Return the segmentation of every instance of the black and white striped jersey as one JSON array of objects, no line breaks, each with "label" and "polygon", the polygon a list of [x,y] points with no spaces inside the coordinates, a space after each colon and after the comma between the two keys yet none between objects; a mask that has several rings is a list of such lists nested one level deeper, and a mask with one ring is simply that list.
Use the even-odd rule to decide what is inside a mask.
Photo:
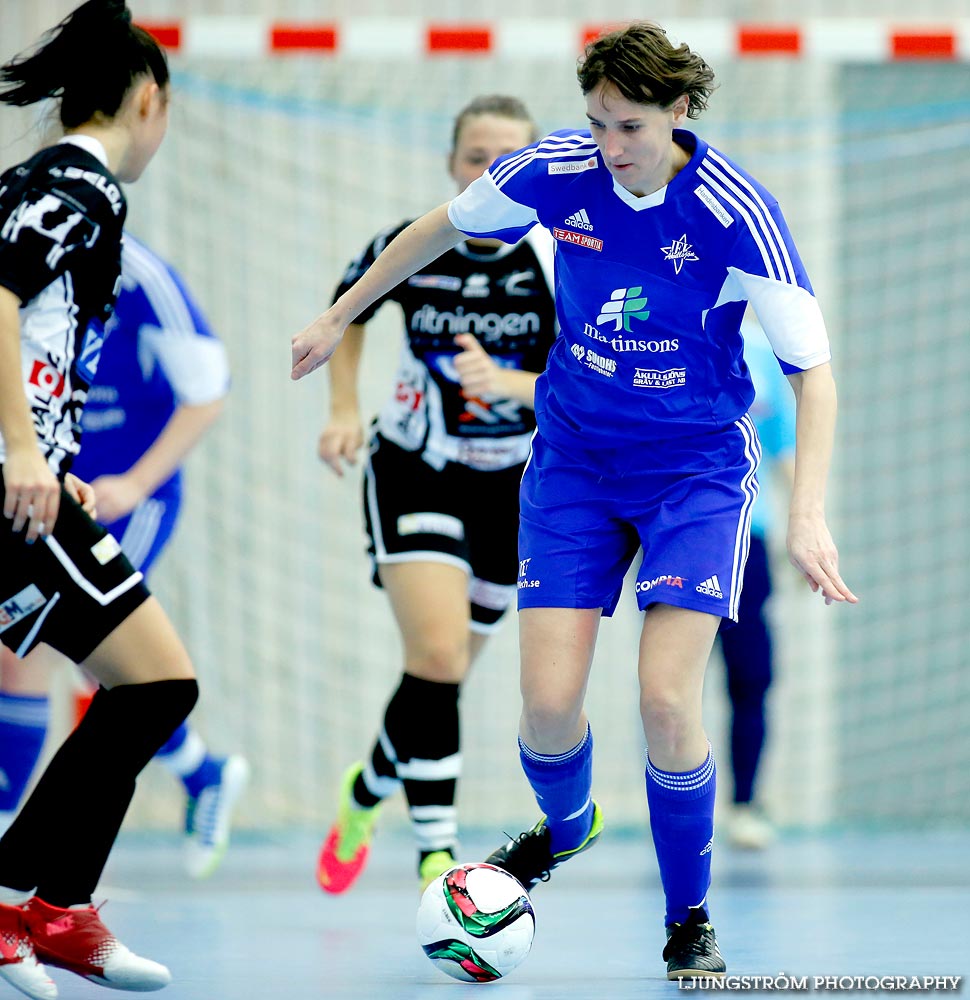
[{"label": "black and white striped jersey", "polygon": [[[481,469],[505,468],[526,460],[535,423],[533,410],[512,400],[471,398],[462,393],[453,359],[460,351],[453,338],[460,333],[472,333],[498,365],[541,373],[557,331],[552,285],[553,242],[546,231],[538,229],[517,244],[491,247],[463,243],[434,260],[382,297],[354,321],[365,324],[385,301],[398,302],[404,314],[406,338],[400,356],[394,392],[377,417],[380,434],[409,451],[421,451],[426,462],[441,469],[448,460]],[[409,222],[381,232],[349,266],[334,296],[339,296],[367,271],[381,251]]]},{"label": "black and white striped jersey", "polygon": [[[127,204],[119,184],[108,169],[103,146],[88,136],[72,136],[35,154],[32,158],[0,174],[0,284],[19,297],[23,381],[40,445],[54,473],[63,477],[80,445],[80,415],[100,357],[103,325],[91,322],[111,315],[120,277],[121,243]],[[0,463],[6,456],[4,442],[0,436]]]}]

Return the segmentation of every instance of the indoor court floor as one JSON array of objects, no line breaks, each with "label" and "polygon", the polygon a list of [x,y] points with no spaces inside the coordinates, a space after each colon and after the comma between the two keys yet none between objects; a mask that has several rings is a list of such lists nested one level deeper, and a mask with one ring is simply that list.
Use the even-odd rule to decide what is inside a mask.
[{"label": "indoor court floor", "polygon": [[[662,902],[651,844],[639,836],[608,831],[595,849],[560,869],[533,893],[538,932],[530,958],[504,981],[486,986],[460,984],[437,971],[418,948],[413,928],[419,888],[411,876],[412,848],[405,830],[377,838],[370,865],[353,891],[342,897],[328,897],[315,886],[313,868],[319,841],[307,835],[238,836],[222,868],[208,882],[192,883],[180,872],[177,838],[132,834],[121,837],[98,893],[109,900],[102,912],[105,922],[134,950],[170,965],[175,982],[158,996],[176,1000],[465,1000],[485,989],[498,1000],[622,1000],[676,995],[680,990],[664,976]],[[730,974],[811,976],[967,976],[970,972],[970,832],[941,833],[853,833],[784,837],[762,854],[717,847],[711,913]],[[63,1000],[114,996],[63,971],[54,972]],[[495,836],[466,835],[465,860],[478,860],[498,845]],[[20,996],[0,982],[0,996]]]}]

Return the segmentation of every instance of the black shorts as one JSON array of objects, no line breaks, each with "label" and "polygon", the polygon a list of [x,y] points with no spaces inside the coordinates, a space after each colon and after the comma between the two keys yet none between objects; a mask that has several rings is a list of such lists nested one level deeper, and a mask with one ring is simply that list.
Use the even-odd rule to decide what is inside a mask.
[{"label": "black shorts", "polygon": [[379,571],[381,565],[418,561],[442,562],[460,567],[468,573],[472,631],[483,633],[491,631],[515,598],[517,573],[518,495],[523,466],[519,464],[507,469],[484,471],[449,462],[440,472],[425,462],[420,453],[407,451],[375,434],[364,476],[364,510],[376,585],[380,586]]},{"label": "black shorts", "polygon": [[[79,664],[150,595],[139,572],[133,569],[116,540],[103,528],[96,524],[62,488],[59,512],[53,534],[29,545],[25,542],[26,528],[14,535],[11,521],[0,514],[0,642],[22,657],[42,641]],[[5,493],[0,475],[0,508]]]}]

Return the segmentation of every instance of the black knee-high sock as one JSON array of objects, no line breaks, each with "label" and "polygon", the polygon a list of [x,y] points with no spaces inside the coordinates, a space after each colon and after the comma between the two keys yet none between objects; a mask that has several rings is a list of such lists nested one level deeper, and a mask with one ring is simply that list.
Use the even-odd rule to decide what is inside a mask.
[{"label": "black knee-high sock", "polygon": [[171,680],[99,690],[79,725],[59,749],[18,816],[0,842],[0,885],[22,890],[37,889],[37,895],[54,906],[65,906],[88,902],[99,879],[134,792],[136,777],[181,721],[188,715],[198,698],[198,686],[194,680]]},{"label": "black knee-high sock", "polygon": [[457,835],[457,823],[454,806],[457,782],[461,769],[459,705],[459,684],[427,681],[405,673],[385,712],[383,730],[372,751],[370,762],[371,776],[366,768],[354,785],[354,797],[362,806],[374,805],[402,781],[421,855],[444,849],[455,850]]}]

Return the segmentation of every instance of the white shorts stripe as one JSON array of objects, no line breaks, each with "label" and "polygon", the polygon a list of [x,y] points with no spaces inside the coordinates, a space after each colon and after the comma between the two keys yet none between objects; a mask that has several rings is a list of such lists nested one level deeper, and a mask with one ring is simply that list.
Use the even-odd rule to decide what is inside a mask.
[{"label": "white shorts stripe", "polygon": [[141,566],[148,556],[157,537],[166,505],[163,501],[149,498],[138,505],[133,511],[120,541],[121,548],[133,566]]},{"label": "white shorts stripe", "polygon": [[756,502],[759,490],[756,475],[761,458],[760,442],[750,417],[746,415],[735,423],[743,435],[745,443],[744,453],[750,464],[749,470],[742,479],[741,488],[746,498],[742,506],[736,534],[729,599],[729,616],[736,620],[743,581],[743,571],[747,558],[750,541],[750,526],[754,503]]},{"label": "white shorts stripe", "polygon": [[379,564],[387,555],[380,518],[379,506],[376,493],[376,481],[373,470],[372,463],[373,450],[371,450],[364,471],[366,483],[366,499],[375,549],[375,559]]},{"label": "white shorts stripe", "polygon": [[84,576],[59,543],[53,536],[47,536],[44,541],[73,581],[93,599],[103,606],[108,605],[142,581],[144,576],[140,571],[136,571],[130,576],[107,593],[103,593]]},{"label": "white shorts stripe", "polygon": [[16,657],[23,657],[30,648],[31,644],[38,633],[44,621],[60,598],[60,592],[55,592],[42,611],[22,643],[15,653]]},{"label": "white shorts stripe", "polygon": [[454,566],[462,570],[467,574],[471,575],[471,567],[466,561],[450,554],[434,550],[417,550],[389,555],[386,550],[382,556],[375,556],[375,562],[379,565],[388,565],[412,562],[431,562]]}]

